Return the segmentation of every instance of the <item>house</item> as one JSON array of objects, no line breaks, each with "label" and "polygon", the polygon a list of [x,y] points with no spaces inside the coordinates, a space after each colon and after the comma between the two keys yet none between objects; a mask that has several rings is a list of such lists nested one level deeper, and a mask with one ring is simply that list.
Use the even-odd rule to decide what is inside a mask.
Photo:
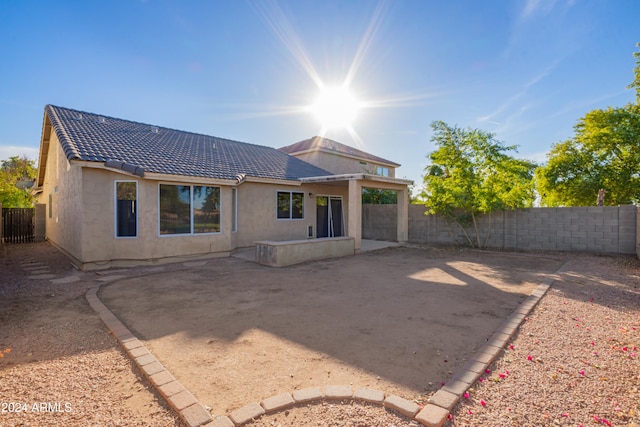
[{"label": "house", "polygon": [[317,136],[279,149],[284,152],[322,168],[334,174],[364,173],[389,177],[395,177],[395,169],[400,166],[399,164],[373,155],[357,149],[326,138]]},{"label": "house", "polygon": [[[46,205],[46,237],[82,269],[95,269],[113,266],[226,256],[236,249],[253,246],[257,240],[282,241],[350,236],[354,242],[354,253],[361,248],[361,191],[365,186],[399,191],[398,200],[406,201],[408,181],[394,178],[392,172],[396,164],[359,151],[349,153],[342,144],[336,145],[349,160],[359,159],[388,168],[388,176],[371,174],[366,170],[345,168],[338,174],[321,166],[332,166],[327,157],[336,155],[326,148],[307,158],[299,151],[290,154],[273,148],[135,122],[56,106],[45,106],[36,185],[38,203]],[[408,233],[408,203],[399,203],[397,241],[406,241]]]}]

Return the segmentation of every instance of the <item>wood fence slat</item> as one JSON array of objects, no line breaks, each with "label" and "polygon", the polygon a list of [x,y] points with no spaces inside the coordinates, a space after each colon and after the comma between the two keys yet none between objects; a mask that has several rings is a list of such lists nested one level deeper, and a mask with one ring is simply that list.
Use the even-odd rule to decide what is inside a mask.
[{"label": "wood fence slat", "polygon": [[2,208],[2,226],[3,230],[2,239],[4,243],[23,243],[32,242],[35,240],[34,213],[34,208]]}]

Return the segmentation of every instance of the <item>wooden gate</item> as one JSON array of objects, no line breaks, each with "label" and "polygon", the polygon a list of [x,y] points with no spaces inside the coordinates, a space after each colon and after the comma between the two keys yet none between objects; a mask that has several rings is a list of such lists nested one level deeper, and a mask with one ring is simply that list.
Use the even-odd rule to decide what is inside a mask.
[{"label": "wooden gate", "polygon": [[20,243],[33,242],[35,239],[34,214],[34,208],[2,208],[2,243]]}]

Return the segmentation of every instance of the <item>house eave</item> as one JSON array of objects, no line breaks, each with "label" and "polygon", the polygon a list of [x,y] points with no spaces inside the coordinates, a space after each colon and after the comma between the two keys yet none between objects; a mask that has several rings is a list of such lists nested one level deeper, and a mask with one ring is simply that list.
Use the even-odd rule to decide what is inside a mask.
[{"label": "house eave", "polygon": [[288,180],[268,178],[245,176],[242,182],[251,182],[269,184],[285,185],[292,186],[299,186],[302,184],[301,179],[293,180]]},{"label": "house eave", "polygon": [[51,136],[52,129],[52,125],[50,119],[45,111],[43,122],[42,132],[40,146],[38,165],[36,186],[41,187],[44,185],[44,181],[46,169]]},{"label": "house eave", "polygon": [[71,160],[70,163],[81,167],[111,171],[118,174],[138,179],[144,178],[148,180],[170,182],[222,185],[229,186],[237,186],[243,183],[248,182],[294,186],[299,186],[303,183],[299,180],[290,180],[267,178],[239,175],[234,179],[228,179],[212,178],[195,176],[177,175],[149,172],[145,171],[143,177],[137,174],[118,168],[106,166],[105,163],[89,161],[75,160]]},{"label": "house eave", "polygon": [[361,173],[354,174],[343,174],[324,176],[301,178],[300,180],[304,183],[311,183],[334,182],[356,180],[371,181],[383,183],[408,186],[414,184],[414,181],[410,180],[387,177],[377,175]]}]

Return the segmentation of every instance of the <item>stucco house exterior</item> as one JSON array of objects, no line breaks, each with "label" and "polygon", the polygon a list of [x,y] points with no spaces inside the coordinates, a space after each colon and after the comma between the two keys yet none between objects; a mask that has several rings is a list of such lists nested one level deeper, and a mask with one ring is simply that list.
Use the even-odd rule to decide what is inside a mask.
[{"label": "stucco house exterior", "polygon": [[[47,104],[44,113],[36,186],[38,203],[46,205],[46,238],[70,257],[80,269],[96,269],[114,266],[227,256],[237,249],[252,246],[258,241],[282,241],[350,236],[354,241],[354,253],[359,250],[361,242],[361,192],[364,187],[398,190],[398,200],[406,201],[409,181],[394,178],[396,164],[360,151],[348,152],[347,146],[320,138],[311,138],[318,146],[332,144],[341,149],[330,154],[326,148],[310,157],[313,147],[288,154],[285,148],[304,145],[305,141],[277,150],[273,148],[135,122]],[[387,174],[371,174],[373,170],[332,166],[340,155],[349,161],[366,162],[388,168]],[[397,241],[406,242],[408,234],[408,203],[399,203]]]},{"label": "stucco house exterior", "polygon": [[395,169],[401,165],[363,151],[340,143],[327,138],[317,136],[279,149],[280,150],[302,160],[304,160],[334,174],[348,174],[357,172],[388,177],[395,177]]}]

